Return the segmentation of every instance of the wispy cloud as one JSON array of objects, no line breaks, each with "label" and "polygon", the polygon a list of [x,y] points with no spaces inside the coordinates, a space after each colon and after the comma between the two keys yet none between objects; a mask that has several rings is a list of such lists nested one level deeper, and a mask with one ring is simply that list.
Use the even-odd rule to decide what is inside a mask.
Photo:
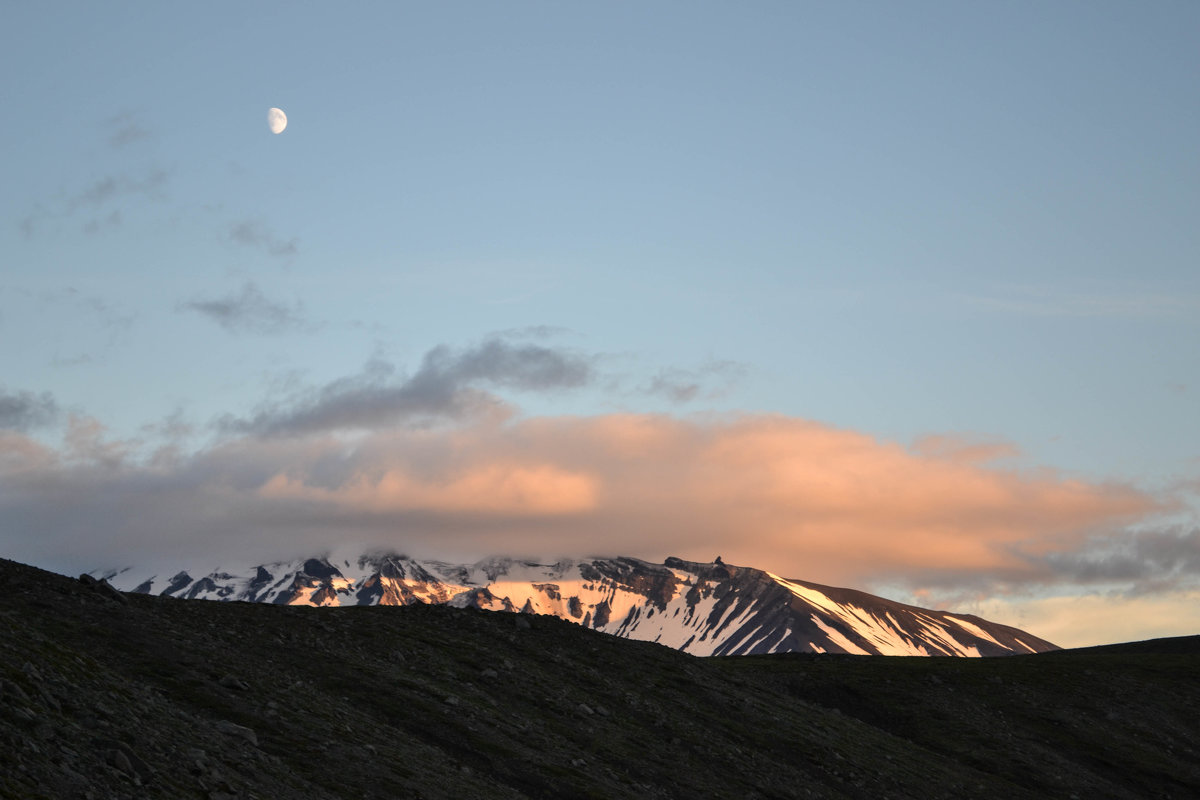
[{"label": "wispy cloud", "polygon": [[150,131],[141,125],[134,113],[126,111],[116,115],[107,121],[106,126],[109,130],[108,139],[109,145],[116,149],[124,148],[137,142],[149,139],[151,135]]},{"label": "wispy cloud", "polygon": [[24,431],[47,426],[57,421],[60,411],[57,403],[52,395],[48,392],[37,393],[26,391],[9,392],[0,387],[0,429]]},{"label": "wispy cloud", "polygon": [[569,350],[492,338],[476,346],[458,350],[442,345],[427,351],[416,372],[398,379],[394,365],[382,360],[371,361],[360,374],[333,381],[285,404],[269,406],[248,418],[226,418],[219,424],[224,431],[274,436],[304,434],[347,429],[373,429],[424,420],[447,420],[462,419],[504,409],[504,402],[481,386],[529,392],[583,387],[594,378],[593,358]]},{"label": "wispy cloud", "polygon": [[710,361],[694,369],[667,367],[662,368],[639,388],[641,393],[663,397],[674,404],[681,405],[701,399],[714,399],[726,393],[730,387],[745,375],[746,369],[743,364],[727,361]]},{"label": "wispy cloud", "polygon": [[925,458],[950,460],[955,462],[981,464],[1019,455],[1020,451],[1015,445],[1009,442],[981,439],[969,436],[949,434],[929,434],[917,438],[910,449],[918,455]]},{"label": "wispy cloud", "polygon": [[285,240],[276,235],[263,221],[256,219],[245,219],[231,223],[228,233],[229,240],[237,244],[263,250],[273,256],[284,257],[290,257],[296,255],[298,251],[298,241],[296,237]]},{"label": "wispy cloud", "polygon": [[161,168],[153,167],[141,173],[127,173],[105,176],[94,181],[76,193],[67,197],[65,204],[68,212],[83,208],[102,206],[120,197],[138,195],[153,198],[161,198],[168,180],[168,173]]},{"label": "wispy cloud", "polygon": [[246,282],[238,293],[219,298],[190,300],[177,305],[178,310],[198,313],[212,320],[230,333],[245,334],[275,335],[289,332],[310,331],[318,328],[317,324],[307,318],[302,307],[298,303],[291,306],[271,300],[252,282]]},{"label": "wispy cloud", "polygon": [[93,180],[80,188],[49,201],[37,201],[18,223],[18,228],[25,238],[33,238],[47,225],[59,221],[71,220],[77,223],[80,216],[86,216],[80,228],[84,233],[91,234],[119,225],[122,219],[122,209],[112,207],[120,201],[131,199],[166,200],[166,191],[169,181],[169,173],[160,167],[149,167],[142,170],[111,174]]}]

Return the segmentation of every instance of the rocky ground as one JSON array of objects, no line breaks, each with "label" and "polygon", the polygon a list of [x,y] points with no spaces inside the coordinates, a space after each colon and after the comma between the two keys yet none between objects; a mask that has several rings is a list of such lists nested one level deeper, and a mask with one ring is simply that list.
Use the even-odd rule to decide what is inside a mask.
[{"label": "rocky ground", "polygon": [[1196,797],[1200,788],[1200,637],[1119,647],[991,659],[777,656],[698,659],[659,646],[608,637],[558,619],[430,606],[322,609],[195,601],[122,594],[107,587],[0,560],[0,796],[16,798],[649,798]]}]

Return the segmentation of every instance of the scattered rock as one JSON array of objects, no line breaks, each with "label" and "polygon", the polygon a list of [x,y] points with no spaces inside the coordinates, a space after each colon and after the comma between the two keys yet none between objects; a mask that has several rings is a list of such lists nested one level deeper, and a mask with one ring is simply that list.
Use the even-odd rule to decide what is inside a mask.
[{"label": "scattered rock", "polygon": [[249,728],[226,720],[223,720],[216,723],[216,729],[225,734],[242,738],[254,746],[258,746],[258,739],[256,733]]},{"label": "scattered rock", "polygon": [[118,749],[112,749],[106,752],[105,760],[108,764],[128,774],[132,774],[134,772],[132,764],[126,754],[122,751]]},{"label": "scattered rock", "polygon": [[221,676],[217,684],[223,687],[240,691],[248,691],[250,688],[249,684],[245,681],[228,674]]}]

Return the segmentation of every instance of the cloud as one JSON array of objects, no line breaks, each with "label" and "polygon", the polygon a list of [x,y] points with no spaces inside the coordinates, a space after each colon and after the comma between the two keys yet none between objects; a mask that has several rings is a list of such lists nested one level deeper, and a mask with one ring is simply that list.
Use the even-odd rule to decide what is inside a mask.
[{"label": "cloud", "polygon": [[297,241],[295,237],[287,240],[279,239],[261,220],[253,219],[232,222],[228,232],[229,240],[237,244],[264,250],[273,256],[286,257],[294,256],[298,252]]},{"label": "cloud", "polygon": [[118,227],[122,221],[122,216],[120,210],[114,210],[102,218],[97,218],[89,220],[83,227],[83,232],[89,235],[99,233],[102,229]]},{"label": "cloud", "polygon": [[238,293],[221,298],[188,301],[177,305],[178,310],[196,312],[211,319],[227,331],[236,334],[244,333],[270,335],[311,330],[317,326],[306,318],[300,305],[291,307],[268,299],[253,282],[247,282]]},{"label": "cloud", "polygon": [[479,386],[522,391],[542,391],[576,388],[588,384],[593,378],[592,358],[569,351],[535,344],[517,344],[493,337],[474,347],[460,350],[439,345],[426,353],[416,373],[397,381],[393,365],[383,361],[371,361],[360,375],[339,379],[290,402],[266,408],[249,418],[224,418],[219,425],[226,432],[273,436],[309,434],[346,429],[372,429],[425,420],[457,420],[503,410],[504,402]]},{"label": "cloud", "polygon": [[[618,414],[590,417],[470,418],[447,428],[394,427],[349,435],[236,436],[189,455],[167,454],[149,463],[133,459],[128,446],[105,441],[101,431],[81,423],[61,448],[49,449],[13,432],[0,440],[0,545],[13,557],[71,570],[155,559],[183,563],[292,557],[347,542],[396,548],[418,556],[471,559],[493,554],[558,556],[627,555],[659,561],[668,555],[752,565],[790,577],[864,588],[883,581],[938,587],[993,583],[1036,586],[1091,579],[1064,564],[1090,551],[1097,539],[1120,543],[1123,531],[1163,510],[1165,504],[1131,486],[1068,480],[1049,473],[1023,474],[968,460],[928,457],[866,435],[791,417],[759,415],[714,419]],[[1191,532],[1183,544],[1148,542],[1129,551],[1148,569],[1167,561],[1194,573]],[[436,373],[469,373],[482,348],[433,358]]]},{"label": "cloud", "polygon": [[1136,532],[1106,533],[1090,537],[1079,550],[1047,553],[1044,559],[1045,564],[1058,576],[1080,584],[1121,585],[1125,595],[1153,594],[1189,587],[1200,589],[1200,528],[1176,525],[1160,529],[1141,530]]},{"label": "cloud", "polygon": [[746,371],[743,365],[730,361],[710,361],[696,369],[662,368],[646,383],[641,386],[640,391],[644,394],[660,396],[675,404],[680,405],[699,399],[714,399],[724,394]]},{"label": "cloud", "polygon": [[48,391],[37,394],[27,391],[7,392],[0,386],[0,429],[23,431],[48,426],[56,422],[59,416],[59,408],[53,396]]},{"label": "cloud", "polygon": [[169,179],[169,173],[160,167],[150,167],[140,172],[127,172],[103,176],[69,194],[61,195],[49,204],[37,201],[17,225],[24,238],[34,238],[47,222],[76,218],[80,215],[88,215],[82,226],[82,231],[90,235],[122,223],[122,210],[111,207],[118,200],[138,197],[158,201],[165,199],[165,192]]},{"label": "cloud", "polygon": [[115,149],[120,149],[136,142],[145,140],[151,137],[150,131],[141,126],[132,112],[123,112],[108,120],[107,125],[110,130],[108,141],[111,147]]},{"label": "cloud", "polygon": [[961,463],[985,463],[1019,455],[1020,451],[1015,445],[1005,442],[996,442],[978,441],[969,437],[947,434],[930,434],[917,438],[910,449],[916,454],[929,459],[944,459]]},{"label": "cloud", "polygon": [[168,180],[168,173],[159,167],[147,169],[142,175],[126,174],[111,175],[98,179],[80,191],[67,198],[66,207],[69,212],[84,208],[103,206],[115,199],[123,196],[140,195],[155,198],[160,198]]}]

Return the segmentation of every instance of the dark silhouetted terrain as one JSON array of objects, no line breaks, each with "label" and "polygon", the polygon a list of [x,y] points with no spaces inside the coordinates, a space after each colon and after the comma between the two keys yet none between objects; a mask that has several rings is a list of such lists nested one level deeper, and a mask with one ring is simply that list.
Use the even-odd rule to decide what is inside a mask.
[{"label": "dark silhouetted terrain", "polygon": [[1200,637],[1033,655],[977,659],[784,654],[704,659],[660,646],[608,636],[558,618],[432,606],[324,608],[191,601],[133,594],[3,561],[0,573],[0,796],[16,798],[708,798],[1200,797]]}]

